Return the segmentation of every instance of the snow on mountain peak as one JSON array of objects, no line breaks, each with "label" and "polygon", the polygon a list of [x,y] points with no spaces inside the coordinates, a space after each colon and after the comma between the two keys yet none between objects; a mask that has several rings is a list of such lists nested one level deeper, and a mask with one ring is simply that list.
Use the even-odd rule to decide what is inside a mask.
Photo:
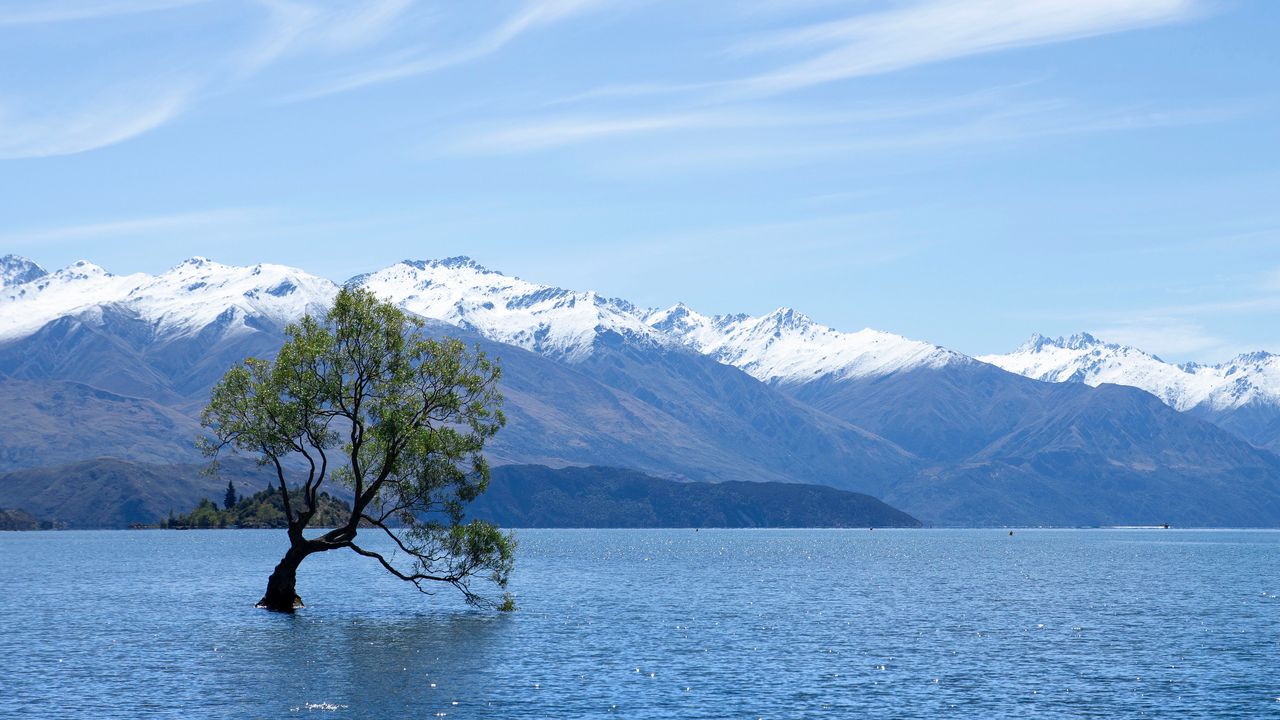
[{"label": "snow on mountain peak", "polygon": [[1265,351],[1255,351],[1242,354],[1228,362],[1232,365],[1242,364],[1265,363],[1270,362],[1275,360],[1277,356],[1275,354]]},{"label": "snow on mountain peak", "polygon": [[27,258],[11,254],[0,257],[0,289],[23,284],[36,280],[48,274],[41,266]]},{"label": "snow on mountain peak", "polygon": [[684,344],[724,363],[736,366],[762,381],[780,384],[804,382],[826,377],[839,380],[884,375],[901,370],[923,367],[940,367],[953,362],[968,362],[967,357],[936,346],[891,334],[868,329],[853,333],[843,333],[817,323],[792,308],[780,308],[762,317],[755,317],[743,314],[709,317],[698,314],[681,305],[665,310],[652,312],[645,318],[651,327],[674,336]]},{"label": "snow on mountain peak", "polygon": [[802,331],[815,324],[809,317],[789,307],[781,307],[766,316],[763,320],[776,327],[780,331]]},{"label": "snow on mountain peak", "polygon": [[709,322],[709,318],[698,313],[681,301],[667,309],[649,311],[645,316],[646,323],[653,327],[664,330],[668,328],[689,328],[703,325]]},{"label": "snow on mountain peak", "polygon": [[131,290],[124,301],[164,334],[179,335],[197,332],[216,322],[227,324],[238,320],[232,331],[246,331],[250,328],[243,322],[248,318],[264,319],[282,325],[308,314],[321,314],[336,295],[337,285],[328,280],[310,275],[299,269],[281,265],[229,266],[201,257],[189,259],[160,275],[146,279]]},{"label": "snow on mountain peak", "polygon": [[60,317],[77,314],[97,305],[119,301],[145,275],[117,276],[92,263],[82,260],[52,273],[42,274],[25,283],[0,288],[0,340],[22,336],[34,332],[47,323]]},{"label": "snow on mountain peak", "polygon": [[295,320],[308,312],[321,312],[336,293],[336,284],[292,268],[276,265],[228,266],[203,258],[192,258],[155,277],[142,273],[120,277],[84,260],[22,285],[0,289],[0,339],[24,336],[60,317],[77,314],[112,304],[153,325],[156,334],[176,336],[198,332],[215,322],[226,324],[229,332],[248,331],[247,319],[267,320],[282,324]]},{"label": "snow on mountain peak", "polygon": [[[578,291],[534,283],[488,269],[466,256],[435,260],[408,260],[346,281],[348,286],[363,287],[413,313],[470,329],[490,339],[573,362],[589,357],[603,337],[614,335],[656,347],[688,349],[736,366],[766,382],[791,383],[829,377],[840,379],[877,375],[918,367],[936,367],[970,358],[928,344],[873,330],[843,333],[821,325],[792,308],[782,307],[760,318],[743,314],[706,316],[681,303],[665,310],[647,310],[594,291]],[[83,262],[20,286],[0,290],[0,339],[28,334],[57,317],[112,305],[148,323],[158,336],[183,337],[216,325],[222,333],[249,332],[263,320],[285,325],[307,313],[321,313],[337,292],[336,284],[290,267],[266,264],[245,267],[225,265],[203,257],[193,257],[156,276],[141,274],[119,277]]]},{"label": "snow on mountain peak", "polygon": [[80,280],[97,277],[110,277],[113,275],[101,267],[85,260],[80,260],[65,268],[62,268],[55,272],[54,275],[73,280]]},{"label": "snow on mountain peak", "polygon": [[1038,352],[1043,351],[1047,348],[1054,348],[1068,350],[1084,350],[1091,349],[1097,346],[1110,346],[1087,332],[1081,332],[1065,337],[1054,338],[1045,336],[1039,333],[1033,333],[1029,339],[1018,348],[1018,352]]},{"label": "snow on mountain peak", "polygon": [[1066,346],[1079,349],[1096,345],[1101,345],[1106,344],[1087,332],[1080,332],[1072,335],[1066,341]]},{"label": "snow on mountain peak", "polygon": [[599,335],[610,332],[660,344],[666,340],[642,322],[636,309],[626,301],[604,297],[593,291],[572,291],[522,280],[486,268],[467,257],[454,257],[441,260],[405,261],[379,271],[356,277],[348,283],[363,287],[415,314],[455,324],[495,340],[573,361],[589,356]]},{"label": "snow on mountain peak", "polygon": [[1108,383],[1137,387],[1153,394],[1175,409],[1183,411],[1202,406],[1217,410],[1239,407],[1254,401],[1280,403],[1280,358],[1265,352],[1250,353],[1218,365],[1191,363],[1176,365],[1136,348],[1103,341],[1087,333],[1078,333],[1069,337],[1052,340],[1037,335],[1010,354],[982,356],[976,359],[1034,379],[1051,382],[1080,382],[1094,386]]},{"label": "snow on mountain peak", "polygon": [[468,256],[454,256],[441,259],[419,260],[406,259],[399,263],[416,269],[420,271],[425,271],[429,269],[468,270],[483,274],[491,274],[502,275],[501,272],[491,270],[481,265]]}]

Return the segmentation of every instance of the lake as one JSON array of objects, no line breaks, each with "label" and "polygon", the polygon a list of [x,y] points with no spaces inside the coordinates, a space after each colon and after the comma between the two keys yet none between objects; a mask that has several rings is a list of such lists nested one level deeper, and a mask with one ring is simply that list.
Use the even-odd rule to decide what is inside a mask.
[{"label": "lake", "polygon": [[857,530],[523,530],[511,588],[521,609],[510,614],[468,609],[448,586],[428,598],[351,552],[310,557],[301,567],[298,591],[309,606],[290,617],[252,608],[286,543],[283,531],[126,531],[0,533],[0,658],[0,717],[191,717],[548,718],[602,717],[651,718],[963,717],[1280,716],[1280,532],[1148,530],[947,530]]}]

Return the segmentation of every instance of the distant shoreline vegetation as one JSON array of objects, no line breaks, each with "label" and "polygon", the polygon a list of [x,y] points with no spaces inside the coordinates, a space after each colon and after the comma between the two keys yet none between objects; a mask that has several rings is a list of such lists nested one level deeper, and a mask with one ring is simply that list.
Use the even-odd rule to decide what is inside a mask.
[{"label": "distant shoreline vegetation", "polygon": [[[281,493],[273,486],[249,496],[236,498],[229,494],[228,498],[235,501],[220,509],[215,502],[207,498],[202,499],[190,513],[176,515],[171,513],[169,517],[155,525],[133,524],[130,529],[275,529],[288,527]],[[349,504],[326,493],[320,493],[318,497],[318,507],[314,522],[316,527],[333,527],[345,521],[351,510]]]},{"label": "distant shoreline vegetation", "polygon": [[[655,478],[633,470],[602,467],[573,467],[556,469],[535,465],[511,465],[494,468],[488,491],[475,501],[467,516],[514,527],[541,528],[791,528],[921,527],[920,521],[871,497],[818,485],[744,482],[700,483]],[[170,516],[156,524],[134,524],[129,527],[161,529],[276,528],[287,527],[281,495],[273,486],[250,497],[233,498],[230,486],[223,509],[205,497],[189,513]],[[316,527],[331,527],[348,516],[350,506],[343,500],[322,493]]]},{"label": "distant shoreline vegetation", "polygon": [[0,531],[51,530],[66,529],[66,523],[49,520],[42,520],[19,508],[0,508]]}]

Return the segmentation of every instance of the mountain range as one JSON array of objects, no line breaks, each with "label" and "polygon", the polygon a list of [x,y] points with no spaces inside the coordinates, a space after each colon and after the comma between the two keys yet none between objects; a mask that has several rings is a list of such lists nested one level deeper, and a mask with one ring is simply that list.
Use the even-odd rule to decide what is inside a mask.
[{"label": "mountain range", "polygon": [[[490,448],[494,463],[624,467],[675,480],[816,483],[869,494],[932,524],[1119,524],[1280,525],[1280,458],[1268,450],[1267,429],[1247,420],[1266,405],[1263,393],[1225,413],[1179,404],[1145,386],[1121,387],[1105,376],[1045,375],[999,358],[974,358],[934,345],[871,329],[845,333],[821,325],[787,307],[764,316],[700,314],[685,306],[645,308],[594,293],[543,285],[490,270],[465,257],[401,263],[347,280],[427,319],[429,332],[466,339],[502,360],[509,423]],[[277,264],[236,267],[194,257],[159,275],[114,275],[85,261],[51,273],[24,257],[0,257],[0,396],[9,412],[0,415],[0,471],[34,470],[107,457],[129,462],[183,464],[200,462],[192,443],[208,390],[228,367],[249,355],[270,356],[280,344],[283,326],[307,313],[320,313],[340,287],[332,281]]]},{"label": "mountain range", "polygon": [[1037,334],[1010,354],[982,356],[980,360],[1028,377],[1049,382],[1078,382],[1094,386],[1110,383],[1140,388],[1154,395],[1174,409],[1207,419],[1244,437],[1255,444],[1275,450],[1280,449],[1280,356],[1261,351],[1242,354],[1226,362],[1215,364],[1188,363],[1174,364],[1136,348],[1100,340],[1084,332],[1069,337],[1049,338]]}]

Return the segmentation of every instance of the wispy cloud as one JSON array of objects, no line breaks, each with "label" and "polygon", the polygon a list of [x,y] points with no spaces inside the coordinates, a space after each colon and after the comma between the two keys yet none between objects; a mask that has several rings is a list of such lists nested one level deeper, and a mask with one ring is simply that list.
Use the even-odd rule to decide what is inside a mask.
[{"label": "wispy cloud", "polygon": [[59,0],[55,2],[31,2],[11,3],[0,9],[0,27],[90,20],[108,17],[139,14],[167,10],[204,3],[210,0],[103,0],[93,1]]},{"label": "wispy cloud", "polygon": [[258,4],[265,12],[265,23],[250,45],[234,53],[234,62],[240,75],[250,75],[266,67],[286,54],[293,46],[316,22],[321,13],[310,5],[282,0],[261,0]]},{"label": "wispy cloud", "polygon": [[1192,302],[1176,302],[1139,306],[1121,310],[1114,308],[1097,308],[1049,315],[1041,314],[1021,316],[1043,321],[1068,322],[1105,340],[1139,348],[1168,360],[1193,358],[1199,362],[1216,362],[1260,349],[1279,350],[1275,342],[1254,341],[1250,344],[1243,344],[1209,328],[1229,327],[1242,324],[1269,328],[1272,320],[1280,311],[1280,296],[1275,292],[1280,286],[1280,267],[1224,277],[1194,285],[1195,294],[1209,298]]},{"label": "wispy cloud", "polygon": [[892,264],[925,251],[929,243],[917,240],[887,243],[871,229],[893,213],[889,211],[808,216],[796,219],[704,227],[675,232],[630,236],[622,247],[609,247],[594,243],[576,249],[572,258],[556,258],[557,266],[577,267],[586,272],[606,264],[630,268],[670,265],[669,258],[679,255],[685,268],[713,268],[721,274],[729,264],[752,265],[786,247],[789,254],[812,257],[848,270]]},{"label": "wispy cloud", "polygon": [[0,160],[71,155],[108,146],[130,139],[154,129],[177,117],[185,108],[194,89],[190,83],[178,83],[164,88],[123,90],[89,102],[74,110],[43,115],[20,115],[7,108],[0,107]]},{"label": "wispy cloud", "polygon": [[1096,329],[1091,333],[1102,339],[1138,348],[1162,357],[1181,357],[1191,355],[1206,357],[1217,357],[1229,354],[1238,354],[1237,348],[1228,348],[1228,344],[1222,337],[1207,331],[1200,323],[1181,318],[1156,316],[1144,316],[1124,319]]},{"label": "wispy cloud", "polygon": [[323,44],[331,48],[349,49],[365,46],[381,39],[392,30],[395,24],[414,4],[414,0],[376,0],[333,14],[333,20],[318,39]]},{"label": "wispy cloud", "polygon": [[819,129],[827,127],[842,131],[824,136],[808,132],[743,144],[727,137],[712,139],[695,149],[683,148],[677,153],[646,154],[644,162],[711,163],[779,160],[811,162],[815,157],[837,158],[857,153],[972,148],[1039,138],[1195,125],[1226,121],[1240,116],[1248,110],[1234,106],[1179,110],[1164,110],[1137,107],[1104,109],[1077,107],[1062,100],[1014,101],[1000,93],[978,93],[950,98],[879,104],[860,111],[818,113],[735,107],[666,114],[527,118],[496,128],[482,129],[446,145],[446,153],[489,155],[528,153],[595,141],[663,132],[748,129]]},{"label": "wispy cloud", "polygon": [[714,129],[810,127],[822,125],[860,126],[853,139],[813,137],[736,146],[713,141],[693,151],[702,160],[792,158],[870,151],[998,143],[1040,137],[1200,124],[1238,117],[1241,108],[1161,109],[1134,107],[1101,110],[1082,108],[1058,100],[1016,101],[1003,92],[986,105],[969,101],[970,113],[962,117],[945,104],[902,109],[902,101],[887,101],[886,118],[937,116],[937,121],[871,128],[878,118],[855,113],[845,117],[789,111],[781,113],[743,106],[781,93],[834,81],[889,72],[923,64],[1006,49],[1064,41],[1187,19],[1200,11],[1196,0],[927,0],[881,12],[867,13],[752,39],[735,46],[733,56],[766,55],[771,58],[810,54],[800,61],[775,60],[775,69],[736,79],[672,84],[644,83],[595,88],[557,101],[556,105],[590,104],[613,100],[646,100],[647,110],[629,113],[583,114],[515,119],[504,126],[477,129],[448,147],[450,152],[484,155],[524,153],[610,139],[658,133]]},{"label": "wispy cloud", "polygon": [[497,52],[527,32],[546,27],[579,14],[600,4],[600,0],[532,0],[518,12],[467,45],[451,52],[427,55],[400,52],[372,69],[348,75],[318,89],[291,96],[287,100],[298,101],[312,99],[433,72],[480,60]]},{"label": "wispy cloud", "polygon": [[[589,89],[558,102],[624,97],[697,94],[717,102],[767,97],[838,81],[893,72],[917,66],[1005,50],[1051,44],[1189,20],[1207,13],[1203,0],[953,0],[917,0],[887,11],[861,14],[750,38],[732,45],[726,53],[731,59],[755,56],[771,58],[775,67],[747,76],[674,83],[655,82],[605,86]],[[761,7],[747,5],[738,11],[757,14]]]},{"label": "wispy cloud", "polygon": [[[364,0],[352,3],[335,4],[278,0],[256,0],[237,9],[258,10],[253,39],[245,46],[224,48],[224,54],[191,59],[187,64],[195,68],[182,80],[142,75],[94,96],[66,88],[41,104],[33,99],[20,108],[14,101],[0,107],[0,160],[71,155],[94,150],[135,138],[170,122],[196,106],[239,86],[240,82],[299,50],[342,53],[380,40],[412,5],[414,0]],[[77,21],[175,10],[201,4],[208,0],[102,0],[97,2],[35,3],[23,8],[0,7],[0,27]]]},{"label": "wispy cloud", "polygon": [[372,0],[352,5],[336,5],[305,3],[288,0],[258,0],[258,4],[266,11],[266,20],[256,40],[248,47],[238,52],[237,63],[243,74],[250,74],[267,66],[293,51],[315,49],[331,52],[349,51],[376,42],[390,32],[395,22],[413,5],[413,0]]},{"label": "wispy cloud", "polygon": [[1172,22],[1191,17],[1198,7],[1194,0],[1015,0],[931,0],[880,13],[860,15],[756,39],[737,47],[741,52],[770,52],[827,48],[816,56],[725,84],[733,94],[756,96],[775,94],[834,81],[889,72],[940,61],[1015,48],[1059,42]]},{"label": "wispy cloud", "polygon": [[[626,85],[593,89],[557,103],[600,108],[592,101],[637,100],[642,109],[628,112],[593,112],[525,118],[455,130],[446,152],[495,155],[533,152],[614,138],[685,131],[859,126],[860,134],[850,142],[823,143],[821,133],[794,144],[759,145],[749,150],[758,157],[773,152],[850,152],[866,147],[915,147],[1069,132],[1103,131],[1189,122],[1186,112],[1161,119],[1153,112],[1122,112],[1085,118],[1070,116],[1056,123],[1029,124],[1007,112],[982,114],[976,102],[968,119],[885,130],[865,127],[879,119],[950,113],[947,107],[902,108],[903,102],[888,101],[880,118],[859,110],[841,115],[758,107],[767,97],[818,84],[996,50],[1053,42],[1175,21],[1195,15],[1201,0],[919,0],[890,9],[792,29],[743,41],[733,48],[737,56],[766,57],[773,69],[735,79]],[[284,98],[288,102],[310,99],[446,69],[489,58],[529,33],[545,29],[598,8],[605,0],[523,0],[517,11],[450,50],[426,50],[418,39],[406,46],[402,29],[415,0],[366,0],[339,4],[302,0],[255,0],[236,7],[251,10],[253,36],[245,45],[225,48],[225,57],[204,60],[192,81],[171,88],[158,79],[149,82],[156,90],[103,99],[73,97],[77,106],[23,113],[0,105],[0,159],[69,155],[100,148],[138,136],[173,120],[191,108],[231,91],[287,57],[331,55],[332,83]],[[208,0],[72,0],[66,3],[0,10],[0,25],[73,20],[176,9]],[[339,71],[363,60],[365,69],[343,75]],[[714,144],[701,150],[713,154],[722,150]]]},{"label": "wispy cloud", "polygon": [[37,246],[76,241],[148,237],[180,231],[207,230],[226,230],[236,227],[251,225],[261,221],[266,214],[262,209],[250,208],[227,208],[213,210],[123,219],[89,223],[37,228],[0,235],[0,243],[15,246]]},{"label": "wispy cloud", "polygon": [[775,107],[727,106],[683,112],[626,115],[622,114],[585,116],[552,116],[521,118],[500,126],[479,129],[450,145],[448,151],[469,154],[500,154],[529,152],[610,138],[670,131],[755,128],[759,129],[858,125],[944,115],[963,110],[975,110],[1005,100],[1013,86],[1002,86],[972,93],[928,99],[872,103],[839,111],[822,112],[779,109]]}]

